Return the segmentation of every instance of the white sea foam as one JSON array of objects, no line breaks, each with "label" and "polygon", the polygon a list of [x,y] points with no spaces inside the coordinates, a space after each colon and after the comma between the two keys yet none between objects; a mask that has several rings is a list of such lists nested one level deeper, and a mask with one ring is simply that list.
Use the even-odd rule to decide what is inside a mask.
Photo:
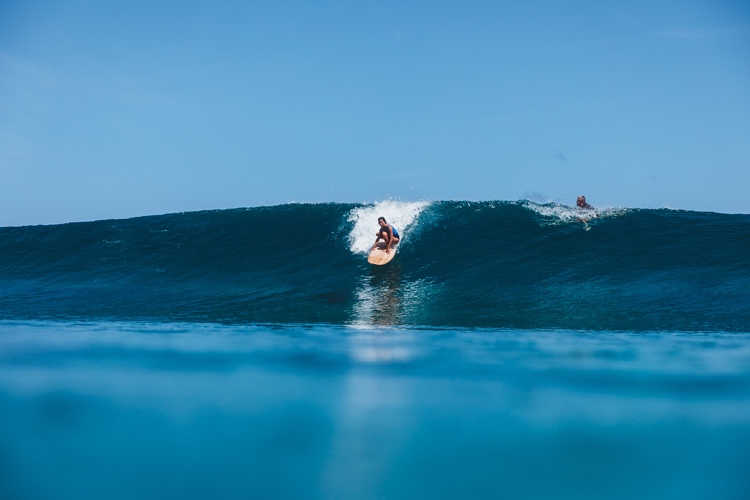
[{"label": "white sea foam", "polygon": [[542,205],[531,202],[524,202],[523,205],[534,212],[548,219],[550,223],[555,224],[581,221],[582,219],[591,220],[624,215],[629,210],[621,208],[599,208],[587,210],[583,210],[579,208],[556,204],[546,204]]},{"label": "white sea foam", "polygon": [[347,219],[355,224],[349,236],[350,250],[354,253],[368,253],[375,240],[375,235],[379,227],[377,221],[378,217],[382,216],[398,231],[402,241],[406,241],[409,230],[419,215],[431,203],[422,201],[416,202],[405,202],[390,200],[384,200],[371,205],[367,205],[353,209]]}]

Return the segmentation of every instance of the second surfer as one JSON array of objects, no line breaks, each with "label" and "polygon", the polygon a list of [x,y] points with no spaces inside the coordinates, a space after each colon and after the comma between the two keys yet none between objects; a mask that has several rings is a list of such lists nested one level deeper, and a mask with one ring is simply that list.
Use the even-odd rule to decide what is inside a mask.
[{"label": "second surfer", "polygon": [[577,197],[576,204],[580,209],[589,210],[593,210],[592,206],[586,202],[586,197],[582,195]]},{"label": "second surfer", "polygon": [[596,214],[593,212],[594,208],[590,204],[586,202],[586,197],[582,195],[577,197],[576,204],[579,209],[586,212],[591,214],[584,217],[579,217],[578,220],[584,224],[586,230],[589,230],[588,221],[592,218],[596,217]]}]

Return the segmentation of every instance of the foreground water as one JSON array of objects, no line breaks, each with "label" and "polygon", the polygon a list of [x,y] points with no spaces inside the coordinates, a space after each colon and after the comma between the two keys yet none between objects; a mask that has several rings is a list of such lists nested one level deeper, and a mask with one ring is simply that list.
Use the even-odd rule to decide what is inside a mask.
[{"label": "foreground water", "polygon": [[[563,206],[527,203],[386,203],[375,205],[299,205],[0,230],[0,499],[158,498],[750,498],[750,217],[663,210],[602,210],[586,215]],[[377,215],[385,215],[405,237],[392,265],[373,269],[364,260]]]},{"label": "foreground water", "polygon": [[3,323],[0,330],[0,498],[747,498],[750,493],[750,342],[746,335],[733,333],[651,333],[437,329],[370,329],[330,326],[226,326],[199,324],[70,323]]}]

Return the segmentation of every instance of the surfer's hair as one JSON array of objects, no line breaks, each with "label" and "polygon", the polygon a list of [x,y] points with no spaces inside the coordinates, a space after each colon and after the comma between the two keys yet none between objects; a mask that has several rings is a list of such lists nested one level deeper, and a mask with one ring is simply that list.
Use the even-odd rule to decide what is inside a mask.
[{"label": "surfer's hair", "polygon": [[382,217],[378,217],[378,221],[382,221],[381,220],[386,223],[387,223],[386,219],[385,218],[381,216]]}]

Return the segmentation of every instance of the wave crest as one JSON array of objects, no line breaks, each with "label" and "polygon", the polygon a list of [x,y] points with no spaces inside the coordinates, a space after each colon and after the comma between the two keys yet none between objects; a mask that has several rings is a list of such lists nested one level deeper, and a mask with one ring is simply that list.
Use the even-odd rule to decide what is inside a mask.
[{"label": "wave crest", "polygon": [[348,237],[349,241],[349,247],[352,253],[367,253],[373,245],[375,233],[377,232],[377,218],[383,216],[400,234],[402,241],[406,240],[410,227],[414,224],[420,213],[431,203],[426,201],[412,202],[405,202],[390,200],[383,200],[370,205],[362,206],[352,209],[346,220],[355,223]]},{"label": "wave crest", "polygon": [[579,222],[583,219],[589,220],[623,216],[628,213],[630,209],[606,207],[587,210],[554,203],[546,204],[539,204],[529,201],[525,201],[520,204],[535,213],[545,218],[545,222],[549,224],[557,224],[575,222]]}]

